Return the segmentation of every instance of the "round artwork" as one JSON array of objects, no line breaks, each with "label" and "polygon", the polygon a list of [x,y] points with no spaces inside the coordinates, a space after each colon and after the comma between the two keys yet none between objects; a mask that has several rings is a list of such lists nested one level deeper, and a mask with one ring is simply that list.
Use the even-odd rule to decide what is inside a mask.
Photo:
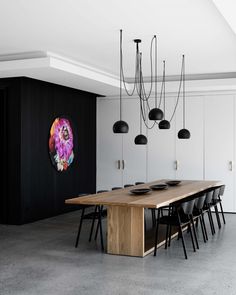
[{"label": "round artwork", "polygon": [[58,171],[62,171],[67,170],[73,161],[74,157],[73,146],[73,133],[71,125],[69,120],[65,118],[61,118],[59,117],[54,120],[50,130],[49,147],[49,151],[51,159],[53,164],[57,170]]}]

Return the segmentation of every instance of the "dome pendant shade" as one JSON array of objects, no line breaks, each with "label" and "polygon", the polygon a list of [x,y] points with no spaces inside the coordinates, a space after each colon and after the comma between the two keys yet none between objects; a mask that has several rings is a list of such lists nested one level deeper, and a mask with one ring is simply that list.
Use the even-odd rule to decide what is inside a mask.
[{"label": "dome pendant shade", "polygon": [[170,122],[166,120],[161,120],[163,121],[160,121],[159,125],[159,129],[170,129]]},{"label": "dome pendant shade", "polygon": [[185,129],[181,129],[178,133],[178,138],[181,139],[189,139],[191,135],[189,130]]},{"label": "dome pendant shade", "polygon": [[129,128],[128,124],[124,121],[120,120],[120,121],[115,122],[113,126],[113,132],[116,133],[128,133],[129,129]]},{"label": "dome pendant shade", "polygon": [[162,120],[164,115],[162,110],[158,108],[152,108],[154,109],[150,110],[149,115],[149,119],[152,120],[156,121],[157,120]]},{"label": "dome pendant shade", "polygon": [[136,136],[134,141],[136,145],[146,145],[147,143],[147,139],[145,135],[141,134],[140,134]]}]

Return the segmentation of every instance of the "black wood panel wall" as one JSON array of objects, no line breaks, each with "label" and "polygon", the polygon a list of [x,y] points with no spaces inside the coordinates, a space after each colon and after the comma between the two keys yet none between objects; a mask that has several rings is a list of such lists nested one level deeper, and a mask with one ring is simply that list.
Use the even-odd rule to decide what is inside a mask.
[{"label": "black wood panel wall", "polygon": [[[7,159],[6,164],[7,175],[4,180],[5,184],[4,206],[1,210],[1,223],[19,224],[33,221],[66,212],[75,208],[64,204],[64,199],[86,192],[95,192],[96,188],[96,95],[49,83],[28,78],[20,77],[21,78],[5,79],[0,80],[1,109],[6,113],[2,122],[7,129],[5,133],[7,146],[5,150]],[[70,119],[74,133],[74,151],[75,157],[73,162],[67,171],[59,172],[52,166],[48,151],[48,143],[50,127],[57,116],[64,116]]]}]

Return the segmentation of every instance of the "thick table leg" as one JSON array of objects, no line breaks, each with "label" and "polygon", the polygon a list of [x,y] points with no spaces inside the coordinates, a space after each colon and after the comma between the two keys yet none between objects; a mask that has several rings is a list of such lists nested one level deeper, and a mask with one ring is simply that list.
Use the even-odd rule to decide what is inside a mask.
[{"label": "thick table leg", "polygon": [[107,245],[107,252],[110,254],[126,255],[133,256],[139,256],[143,257],[144,255],[144,208],[140,207],[111,206],[106,209],[108,209],[108,213],[107,226],[108,230]]}]

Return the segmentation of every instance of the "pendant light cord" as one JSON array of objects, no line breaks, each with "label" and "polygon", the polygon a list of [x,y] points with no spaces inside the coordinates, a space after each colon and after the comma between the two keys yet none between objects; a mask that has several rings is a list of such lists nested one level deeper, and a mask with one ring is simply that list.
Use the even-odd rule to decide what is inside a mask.
[{"label": "pendant light cord", "polygon": [[120,30],[120,122],[122,119],[122,30]]},{"label": "pendant light cord", "polygon": [[165,121],[166,113],[166,105],[165,90],[165,61],[163,61],[163,87],[164,101],[164,119]]},{"label": "pendant light cord", "polygon": [[183,127],[185,130],[185,57],[183,54],[182,58],[183,60]]},{"label": "pendant light cord", "polygon": [[[149,99],[151,95],[153,87],[153,82],[155,82],[155,90],[154,94],[155,100],[155,108],[157,108],[157,82],[158,78],[157,73],[157,65],[158,61],[157,58],[157,39],[155,34],[151,40],[150,51],[151,77],[150,88],[147,95],[142,69],[142,55],[139,50],[139,45],[137,41],[136,45],[135,66],[135,77],[133,87],[131,91],[128,90],[126,83],[124,74],[123,59],[123,41],[122,30],[120,30],[120,120],[122,120],[122,82],[124,86],[124,89],[128,96],[133,96],[136,88],[136,90],[140,100],[140,112],[146,128],[151,129],[157,124],[158,126],[158,122],[154,121],[153,125],[148,127],[147,118],[147,114],[151,109],[149,103]],[[183,54],[182,59],[182,64],[180,78],[179,87],[176,101],[172,115],[169,122],[173,120],[175,114],[178,106],[181,92],[182,85],[183,83],[183,125],[185,129],[185,120],[186,122],[185,113],[186,109],[185,104],[185,57]],[[162,103],[162,98],[164,102],[164,119],[166,119],[166,110],[165,77],[165,61],[163,61],[163,75],[160,95],[160,99],[159,103],[158,108],[160,108]],[[153,42],[155,46],[155,56],[154,60],[155,72],[155,81],[153,81]],[[142,127],[140,121],[140,129]]]},{"label": "pendant light cord", "polygon": [[179,87],[177,96],[176,103],[174,109],[174,110],[170,119],[170,123],[172,121],[176,112],[179,102],[181,91],[183,80],[184,73],[183,75],[184,69],[184,56],[183,54],[182,59],[181,71],[180,78]]},{"label": "pendant light cord", "polygon": [[155,108],[157,108],[157,40],[156,35],[154,35],[155,41]]}]

